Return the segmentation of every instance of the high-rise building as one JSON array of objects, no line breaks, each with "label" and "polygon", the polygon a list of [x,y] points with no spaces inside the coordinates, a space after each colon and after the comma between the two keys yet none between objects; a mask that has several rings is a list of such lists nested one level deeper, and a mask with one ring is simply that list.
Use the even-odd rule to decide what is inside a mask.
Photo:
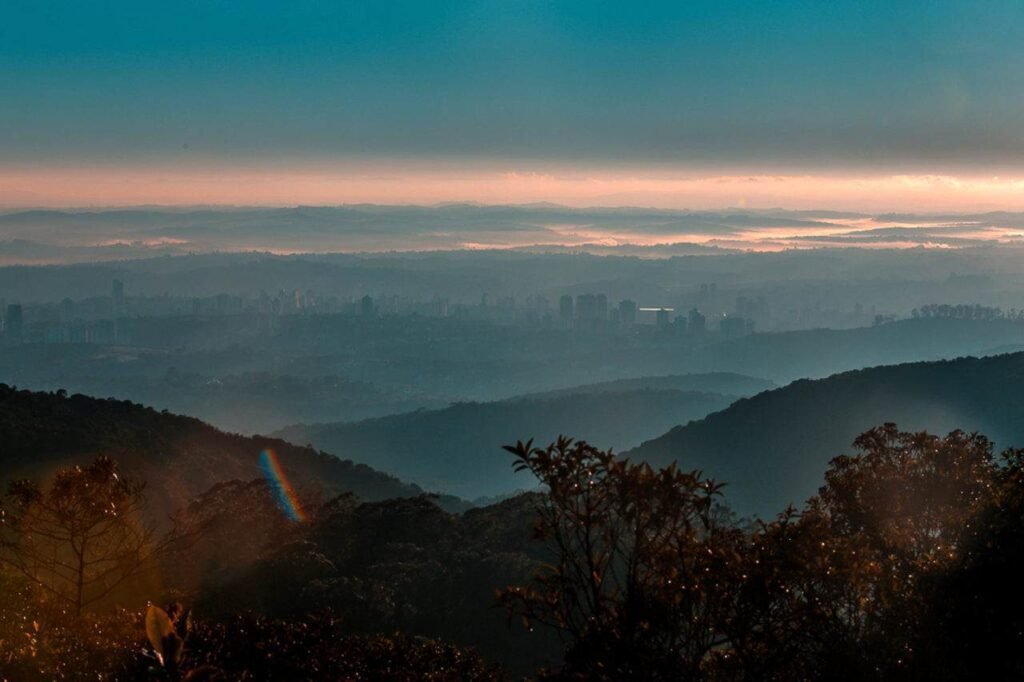
[{"label": "high-rise building", "polygon": [[595,318],[604,321],[608,319],[608,302],[606,294],[596,294],[596,303]]},{"label": "high-rise building", "polygon": [[767,324],[770,319],[770,310],[766,297],[760,296],[755,299],[748,298],[744,296],[736,298],[735,315],[741,318],[754,321],[763,324]]},{"label": "high-rise building", "polygon": [[373,317],[375,312],[374,299],[369,295],[365,295],[361,300],[361,313],[362,317],[367,318]]},{"label": "high-rise building", "polygon": [[14,340],[20,340],[23,332],[23,310],[21,304],[11,304],[7,306],[5,318],[4,333],[7,338]]},{"label": "high-rise building", "polygon": [[114,278],[112,286],[113,311],[115,316],[123,315],[125,311],[124,303],[124,285],[122,281]]},{"label": "high-rise building", "polygon": [[703,333],[706,329],[706,317],[696,308],[692,308],[688,314],[688,322],[687,327],[690,334],[698,334]]},{"label": "high-rise building", "polygon": [[628,299],[626,299],[619,302],[619,314],[620,320],[623,325],[631,325],[635,323],[637,311],[637,305],[635,301]]},{"label": "high-rise building", "polygon": [[448,299],[435,295],[431,303],[432,315],[439,317],[447,317],[449,306]]},{"label": "high-rise building", "polygon": [[75,305],[73,300],[69,298],[64,298],[61,302],[61,322],[65,325],[69,325],[73,322],[75,315]]},{"label": "high-rise building", "polygon": [[564,295],[560,297],[559,305],[560,317],[564,322],[570,322],[574,317],[574,304],[572,296],[568,295]]},{"label": "high-rise building", "polygon": [[[230,296],[224,293],[220,293],[214,299],[214,305],[217,316],[224,316],[230,311]],[[296,297],[298,301],[298,292],[296,292]]]},{"label": "high-rise building", "polygon": [[581,320],[593,320],[597,318],[597,297],[592,294],[582,294],[577,296],[576,301],[576,319]]},{"label": "high-rise building", "polygon": [[742,336],[746,333],[747,322],[744,318],[736,316],[728,316],[721,319],[719,323],[719,329],[722,335],[727,338],[736,338]]},{"label": "high-rise building", "polygon": [[656,310],[656,325],[658,329],[667,329],[669,325],[670,319],[669,315],[670,311],[664,308]]}]

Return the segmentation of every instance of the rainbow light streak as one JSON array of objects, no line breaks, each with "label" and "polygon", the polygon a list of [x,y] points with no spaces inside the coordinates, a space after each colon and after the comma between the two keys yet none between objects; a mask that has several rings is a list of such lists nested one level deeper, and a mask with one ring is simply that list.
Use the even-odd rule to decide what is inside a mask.
[{"label": "rainbow light streak", "polygon": [[305,522],[307,516],[295,491],[284,472],[277,454],[271,449],[265,449],[260,454],[260,465],[275,494],[279,506],[289,519],[298,522]]}]

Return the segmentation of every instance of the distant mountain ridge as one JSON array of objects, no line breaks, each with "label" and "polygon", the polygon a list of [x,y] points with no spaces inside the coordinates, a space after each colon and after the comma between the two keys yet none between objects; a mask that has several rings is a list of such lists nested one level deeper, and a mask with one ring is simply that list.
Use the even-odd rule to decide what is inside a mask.
[{"label": "distant mountain ridge", "polygon": [[623,456],[660,466],[676,460],[683,469],[697,469],[727,484],[726,498],[738,512],[773,515],[791,502],[798,505],[817,491],[829,459],[852,451],[852,439],[870,427],[892,421],[904,430],[926,430],[940,434],[955,429],[985,433],[1000,448],[1024,445],[1024,403],[1020,399],[1024,386],[1024,352],[996,356],[882,366],[842,373],[818,380],[803,380],[738,401],[723,410],[674,429],[627,452]]},{"label": "distant mountain ridge", "polygon": [[[499,496],[518,489],[529,489],[537,485],[531,475],[513,472],[510,458],[500,449],[503,445],[533,438],[539,443],[550,442],[561,434],[617,449],[628,448],[665,429],[726,407],[739,396],[692,389],[703,384],[735,389],[739,395],[748,395],[769,384],[762,380],[726,374],[692,376],[656,377],[603,383],[491,402],[463,402],[438,410],[425,410],[360,421],[290,426],[272,434],[295,443],[309,443],[324,450],[355,459],[429,488],[448,492],[469,499],[485,496]],[[672,386],[690,386],[691,390],[680,390]]]},{"label": "distant mountain ridge", "polygon": [[542,392],[526,394],[521,398],[550,398],[574,395],[619,392],[644,389],[658,390],[692,391],[741,397],[748,396],[777,387],[772,381],[742,374],[722,371],[701,373],[675,374],[660,376],[648,376],[607,381]]}]

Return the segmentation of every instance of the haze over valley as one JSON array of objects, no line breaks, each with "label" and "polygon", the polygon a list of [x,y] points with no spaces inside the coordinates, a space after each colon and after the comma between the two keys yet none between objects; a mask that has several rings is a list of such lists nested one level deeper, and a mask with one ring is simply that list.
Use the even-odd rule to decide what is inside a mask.
[{"label": "haze over valley", "polygon": [[1024,5],[1019,2],[737,0],[280,2],[7,0],[0,16],[0,682],[314,682],[319,681],[896,682],[1024,679],[1024,116]]}]

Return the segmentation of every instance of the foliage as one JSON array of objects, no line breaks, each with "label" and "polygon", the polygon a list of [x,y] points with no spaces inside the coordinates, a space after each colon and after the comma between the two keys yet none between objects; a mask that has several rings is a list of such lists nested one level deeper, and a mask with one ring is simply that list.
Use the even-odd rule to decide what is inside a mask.
[{"label": "foliage", "polygon": [[253,615],[239,615],[220,621],[199,622],[194,626],[185,660],[185,666],[214,666],[222,670],[226,679],[281,680],[368,679],[393,680],[488,680],[497,678],[496,669],[482,661],[473,651],[461,649],[432,639],[399,634],[387,635],[352,636],[342,622],[327,612],[293,619],[274,619]]},{"label": "foliage", "polygon": [[800,514],[791,508],[772,521],[741,528],[713,502],[720,486],[695,474],[681,474],[674,465],[657,471],[563,438],[544,449],[521,443],[511,448],[519,466],[529,468],[549,487],[539,511],[535,536],[550,547],[557,558],[527,586],[511,586],[500,595],[510,614],[555,628],[567,638],[566,657],[556,676],[613,679],[758,680],[964,679],[978,660],[962,655],[965,644],[994,658],[1012,679],[1024,668],[1020,652],[1022,619],[1017,608],[1001,602],[998,595],[1021,595],[1013,574],[1024,566],[1024,493],[1023,454],[1009,450],[999,466],[986,437],[956,431],[943,438],[923,433],[905,433],[888,423],[861,435],[855,443],[861,454],[833,459],[820,492]]},{"label": "foliage", "polygon": [[109,458],[99,457],[90,464],[59,470],[46,490],[28,480],[13,482],[0,510],[0,561],[15,570],[51,597],[69,608],[77,615],[111,595],[114,591],[152,566],[153,559],[178,537],[172,531],[160,539],[141,519],[145,485],[119,475],[117,465]]},{"label": "foliage", "polygon": [[[1001,447],[1024,444],[1024,403],[1018,397],[1024,378],[1024,352],[978,358],[966,357],[953,360],[874,367],[835,375],[819,380],[798,380],[784,387],[737,401],[725,410],[679,427],[623,455],[661,467],[680,457],[690,467],[711,471],[729,483],[729,502],[738,514],[770,517],[792,502],[798,505],[815,494],[822,481],[822,469],[832,455],[848,451],[851,442],[870,427],[894,421],[910,431],[927,428],[933,433],[946,433],[955,429],[984,433]],[[926,327],[931,321],[919,320]]]},{"label": "foliage", "polygon": [[24,391],[0,383],[0,440],[3,444],[4,477],[37,478],[56,467],[88,461],[99,455],[114,457],[125,474],[148,482],[147,503],[156,521],[173,514],[216,482],[259,477],[259,453],[266,449],[276,450],[295,487],[321,490],[327,496],[349,491],[369,500],[418,495],[423,491],[364,465],[271,438],[243,436],[222,432],[196,419],[162,412],[126,401],[92,398],[85,395]]},{"label": "foliage", "polygon": [[[428,496],[366,502],[346,494],[321,503],[313,496],[304,501],[310,517],[301,524],[284,517],[264,480],[222,482],[194,500],[179,520],[199,540],[162,557],[162,590],[184,592],[196,615],[190,619],[180,607],[129,611],[92,607],[76,618],[72,602],[40,587],[37,577],[9,562],[0,571],[0,680],[217,679],[491,679],[499,673],[474,652],[504,664],[506,674],[529,674],[542,665],[544,675],[566,679],[663,679],[723,682],[810,680],[950,681],[975,678],[983,665],[993,679],[1020,679],[1024,672],[1024,592],[1019,577],[1024,561],[1024,451],[1007,450],[1000,459],[985,436],[955,431],[944,437],[904,432],[888,423],[856,438],[856,453],[832,459],[819,492],[800,510],[789,508],[771,520],[740,521],[725,507],[722,485],[672,465],[660,470],[563,437],[543,448],[523,442],[509,448],[517,464],[542,480],[545,490],[454,516]],[[6,552],[29,546],[10,533],[26,520],[24,507],[46,503],[50,515],[76,531],[127,507],[142,486],[120,477],[108,460],[64,472],[47,489],[20,483],[8,501]],[[505,584],[499,602],[505,609],[494,609],[494,588]],[[528,627],[507,627],[505,615]]]},{"label": "foliage", "polygon": [[983,662],[990,679],[1024,679],[1024,630],[1024,583],[1020,579],[1024,561],[1024,450],[1011,450],[1004,453],[1001,467],[997,470],[993,487],[993,503],[985,506],[971,522],[970,532],[966,533],[952,571],[940,577],[933,590],[940,598],[931,602],[927,617],[938,624],[932,653],[937,680],[966,680],[977,674],[979,660]]},{"label": "foliage", "polygon": [[[185,641],[192,628],[191,614],[177,603],[166,611],[154,605],[150,605],[146,611],[144,621],[147,638],[159,663],[169,678],[175,681],[181,678],[181,665],[185,652]],[[196,677],[195,670],[188,674],[189,679]]]},{"label": "foliage", "polygon": [[725,628],[736,590],[744,535],[722,518],[714,504],[722,486],[671,466],[656,472],[645,464],[633,464],[584,443],[563,438],[543,449],[522,442],[508,449],[516,456],[518,468],[531,470],[548,488],[547,500],[540,506],[535,535],[554,550],[556,562],[537,577],[533,588],[510,588],[501,595],[504,603],[523,614],[529,626],[535,621],[558,628],[571,638],[565,666],[573,672],[621,678],[647,674],[655,678],[689,677],[699,673],[706,658],[727,640]]},{"label": "foliage", "polygon": [[[562,432],[587,433],[595,440],[615,447],[635,445],[678,424],[727,407],[736,397],[706,392],[645,385],[631,387],[616,389],[580,388],[573,392],[533,395],[486,403],[461,402],[438,410],[425,410],[361,421],[289,427],[276,434],[294,443],[311,443],[330,452],[351,453],[358,459],[390,471],[400,472],[406,480],[439,487],[470,498],[536,486],[536,481],[527,473],[512,472],[501,457],[481,456],[481,449],[512,441],[526,433],[537,439],[552,439]],[[428,457],[423,443],[430,442],[445,453],[444,458]]]},{"label": "foliage", "polygon": [[[288,523],[285,533],[277,534],[270,511],[257,507],[258,495],[216,495],[226,522],[206,525],[206,535],[175,564],[209,566],[209,577],[191,597],[198,612],[224,619],[247,610],[289,620],[326,608],[351,632],[368,635],[398,630],[476,647],[482,654],[506,664],[517,674],[528,674],[541,664],[554,662],[559,647],[551,635],[508,631],[502,611],[494,607],[494,588],[529,577],[541,554],[529,540],[533,495],[455,516],[443,510],[429,496],[365,503],[344,495],[315,508],[307,524]],[[246,535],[239,537],[237,518],[253,518]],[[227,489],[259,490],[255,484],[230,484]]]},{"label": "foliage", "polygon": [[81,681],[103,679],[139,679],[148,662],[140,640],[141,614],[117,609],[100,614],[90,613],[78,618],[69,617],[68,611],[37,601],[24,582],[8,574],[0,577],[0,599],[4,600],[0,613],[0,680],[19,682]]},{"label": "foliage", "polygon": [[862,434],[854,443],[863,454],[833,459],[820,495],[811,500],[800,523],[821,538],[821,551],[816,558],[816,588],[823,593],[819,606],[832,629],[844,630],[843,647],[832,647],[832,658],[847,650],[835,667],[849,671],[855,665],[868,674],[854,648],[872,650],[870,668],[887,670],[912,669],[935,653],[927,641],[933,634],[928,612],[933,600],[949,597],[936,588],[936,580],[952,571],[973,534],[972,522],[985,510],[1000,503],[993,493],[998,473],[990,442],[982,436],[955,431],[943,439],[926,433],[902,433],[891,423]]},{"label": "foliage", "polygon": [[[328,613],[310,614],[294,619],[275,619],[243,613],[223,619],[193,619],[186,634],[183,625],[185,616],[173,617],[174,607],[166,611],[154,608],[146,613],[164,616],[168,642],[187,634],[187,644],[170,658],[162,643],[147,643],[147,614],[122,611],[70,621],[56,617],[25,623],[6,610],[0,610],[0,679],[24,682],[80,681],[101,679],[120,680],[185,680],[191,682],[225,682],[235,680],[312,682],[325,679],[422,680],[497,680],[498,670],[471,651],[426,638],[395,634],[352,636],[340,620]],[[164,665],[173,659],[178,667]]]}]

